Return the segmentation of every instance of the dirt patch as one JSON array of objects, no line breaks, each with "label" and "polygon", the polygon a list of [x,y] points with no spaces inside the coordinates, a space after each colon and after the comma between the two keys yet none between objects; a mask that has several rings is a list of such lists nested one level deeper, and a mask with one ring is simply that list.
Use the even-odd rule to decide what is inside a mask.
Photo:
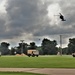
[{"label": "dirt patch", "polygon": [[6,71],[11,72],[28,72],[37,73],[49,75],[75,75],[75,69],[62,69],[58,68],[60,69],[56,68],[0,68],[0,71],[3,72],[8,72]]}]

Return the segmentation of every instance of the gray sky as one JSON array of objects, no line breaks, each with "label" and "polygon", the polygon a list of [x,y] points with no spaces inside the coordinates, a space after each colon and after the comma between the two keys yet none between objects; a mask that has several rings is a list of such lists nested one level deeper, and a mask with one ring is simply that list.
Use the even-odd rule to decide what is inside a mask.
[{"label": "gray sky", "polygon": [[[63,47],[67,46],[69,39],[70,38],[71,38],[75,37],[75,8],[75,0],[0,0],[0,42],[1,42],[5,41],[10,43],[11,45],[12,46],[17,45],[20,41],[21,39],[25,40],[26,43],[31,43],[29,42],[34,41],[38,44],[42,42],[40,41],[44,38],[47,38],[51,40],[57,40],[58,45],[60,40],[59,35],[62,34]],[[65,17],[66,21],[64,21],[64,22],[59,19],[59,18],[60,17],[55,15],[59,15],[59,13],[62,13]]]}]

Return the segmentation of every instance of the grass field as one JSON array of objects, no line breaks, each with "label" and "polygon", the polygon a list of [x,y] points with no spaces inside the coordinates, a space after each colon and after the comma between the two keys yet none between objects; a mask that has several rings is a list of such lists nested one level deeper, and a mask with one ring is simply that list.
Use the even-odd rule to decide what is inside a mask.
[{"label": "grass field", "polygon": [[33,73],[29,73],[17,72],[0,72],[0,75],[45,75],[43,74],[39,74]]},{"label": "grass field", "polygon": [[55,56],[51,55],[53,56],[44,56],[34,57],[20,56],[1,56],[0,59],[0,68],[75,68],[75,58],[74,58],[71,56],[66,55],[68,56]]}]

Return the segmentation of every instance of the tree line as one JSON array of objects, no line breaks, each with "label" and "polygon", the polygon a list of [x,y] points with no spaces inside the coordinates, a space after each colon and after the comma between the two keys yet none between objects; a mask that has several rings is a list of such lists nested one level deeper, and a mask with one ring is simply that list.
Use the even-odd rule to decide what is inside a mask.
[{"label": "tree line", "polygon": [[[18,43],[18,46],[14,47],[13,46],[10,50],[9,48],[10,44],[6,42],[2,42],[0,46],[0,51],[2,55],[10,55],[21,54],[23,52],[25,54],[27,54],[27,50],[32,49],[40,50],[39,51],[40,55],[56,55],[59,51],[60,53],[60,47],[57,47],[57,41],[56,40],[52,40],[45,38],[44,38],[41,43],[41,46],[37,46],[35,42],[30,42],[30,44],[24,43]],[[62,48],[62,54],[71,54],[75,52],[75,38],[70,38],[69,41],[68,45],[66,46],[68,47]],[[23,50],[23,51],[22,52],[22,50]]]}]

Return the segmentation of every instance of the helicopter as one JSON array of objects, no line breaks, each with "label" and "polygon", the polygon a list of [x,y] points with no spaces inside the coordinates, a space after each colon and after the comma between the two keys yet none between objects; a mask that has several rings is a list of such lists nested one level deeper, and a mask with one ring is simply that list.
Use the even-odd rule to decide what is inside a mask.
[{"label": "helicopter", "polygon": [[61,20],[62,21],[66,21],[64,17],[61,13],[59,13],[60,15],[59,16]]},{"label": "helicopter", "polygon": [[56,16],[60,16],[58,17],[62,20],[60,21],[66,21],[66,20],[62,14],[60,12],[59,15],[53,15]]}]

